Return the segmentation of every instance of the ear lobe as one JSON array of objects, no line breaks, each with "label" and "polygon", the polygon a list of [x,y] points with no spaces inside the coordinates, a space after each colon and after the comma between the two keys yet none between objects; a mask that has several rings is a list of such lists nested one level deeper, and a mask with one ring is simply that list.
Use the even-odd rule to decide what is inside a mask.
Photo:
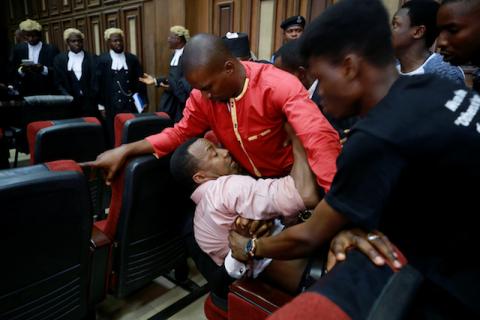
[{"label": "ear lobe", "polygon": [[343,69],[343,73],[346,79],[350,81],[356,78],[358,75],[360,67],[361,60],[357,55],[353,54],[349,54],[344,57],[344,59],[342,65]]},{"label": "ear lobe", "polygon": [[306,78],[307,70],[306,71],[305,67],[301,66],[300,67],[299,66],[297,70],[298,76],[298,77],[301,81],[305,79]]},{"label": "ear lobe", "polygon": [[199,171],[195,173],[192,178],[194,182],[198,185],[202,184],[203,183],[208,180],[209,180],[206,176],[204,172],[203,171]]},{"label": "ear lobe", "polygon": [[418,39],[422,38],[425,34],[426,29],[424,25],[419,25],[421,26],[416,26],[414,31],[413,36],[414,39]]},{"label": "ear lobe", "polygon": [[229,74],[233,73],[233,72],[235,68],[235,66],[232,60],[228,59],[224,64],[224,69],[227,74]]}]

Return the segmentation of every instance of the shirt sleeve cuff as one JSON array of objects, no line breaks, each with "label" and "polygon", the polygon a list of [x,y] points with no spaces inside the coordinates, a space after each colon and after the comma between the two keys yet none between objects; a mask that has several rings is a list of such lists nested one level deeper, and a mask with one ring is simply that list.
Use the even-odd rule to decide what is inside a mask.
[{"label": "shirt sleeve cuff", "polygon": [[48,76],[48,68],[45,66],[43,66],[43,69],[42,74],[46,76],[47,74]]}]

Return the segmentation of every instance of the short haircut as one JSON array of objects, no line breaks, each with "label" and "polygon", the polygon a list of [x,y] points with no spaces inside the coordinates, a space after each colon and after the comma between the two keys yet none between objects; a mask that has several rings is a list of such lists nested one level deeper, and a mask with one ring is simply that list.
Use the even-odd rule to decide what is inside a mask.
[{"label": "short haircut", "polygon": [[291,72],[295,72],[300,67],[307,67],[306,59],[300,53],[300,44],[297,38],[284,44],[277,52],[277,57],[281,58],[282,69],[283,68]]},{"label": "short haircut", "polygon": [[427,48],[431,47],[438,35],[438,30],[436,24],[436,17],[440,4],[433,0],[412,0],[405,3],[401,8],[408,9],[408,15],[410,19],[410,26],[417,26],[424,25],[426,30],[425,31],[425,43]]},{"label": "short haircut", "polygon": [[188,140],[177,148],[174,152],[170,160],[170,170],[175,180],[184,186],[192,190],[195,188],[195,184],[192,178],[198,169],[198,161],[188,150],[190,146],[201,138],[196,137]]},{"label": "short haircut", "polygon": [[342,0],[326,9],[322,14],[309,24],[301,37],[300,50],[302,55],[306,58],[313,56],[325,56],[334,62],[338,62],[347,54],[353,52],[360,55],[374,66],[383,67],[394,62],[394,53],[392,45],[389,18],[385,8],[379,0]]}]

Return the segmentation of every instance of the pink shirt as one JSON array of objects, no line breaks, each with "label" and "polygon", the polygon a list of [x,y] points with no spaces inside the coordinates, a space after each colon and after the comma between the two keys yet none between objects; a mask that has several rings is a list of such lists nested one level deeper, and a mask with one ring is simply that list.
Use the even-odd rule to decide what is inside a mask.
[{"label": "pink shirt", "polygon": [[253,176],[262,177],[278,177],[288,175],[293,163],[293,156],[291,146],[283,147],[287,135],[283,127],[286,120],[291,124],[306,150],[309,164],[316,176],[318,184],[328,191],[336,171],[336,159],[341,149],[338,134],[328,122],[313,101],[309,98],[308,93],[296,77],[271,65],[249,62],[243,62],[248,80],[242,93],[234,99],[235,108],[232,107],[233,102],[225,103],[206,99],[199,90],[192,90],[183,113],[183,118],[172,128],[167,128],[160,133],[146,138],[152,145],[156,154],[160,157],[169,153],[188,139],[203,134],[211,128],[221,143],[231,154],[235,160]]},{"label": "pink shirt", "polygon": [[228,241],[228,234],[235,219],[239,216],[250,219],[259,220],[269,219],[280,216],[292,216],[305,209],[304,203],[295,186],[294,181],[290,175],[279,179],[262,179],[256,180],[250,176],[240,175],[229,175],[201,184],[193,193],[191,198],[197,205],[194,218],[194,232],[196,240],[202,250],[208,254],[218,265],[222,265],[229,250]]}]

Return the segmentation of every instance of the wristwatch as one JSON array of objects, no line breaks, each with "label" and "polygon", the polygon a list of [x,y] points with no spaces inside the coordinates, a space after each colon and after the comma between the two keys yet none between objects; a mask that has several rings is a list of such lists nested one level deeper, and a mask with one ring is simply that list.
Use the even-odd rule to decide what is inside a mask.
[{"label": "wristwatch", "polygon": [[252,238],[248,240],[245,246],[244,251],[247,256],[251,258],[253,258],[255,257],[256,245],[256,238]]}]

